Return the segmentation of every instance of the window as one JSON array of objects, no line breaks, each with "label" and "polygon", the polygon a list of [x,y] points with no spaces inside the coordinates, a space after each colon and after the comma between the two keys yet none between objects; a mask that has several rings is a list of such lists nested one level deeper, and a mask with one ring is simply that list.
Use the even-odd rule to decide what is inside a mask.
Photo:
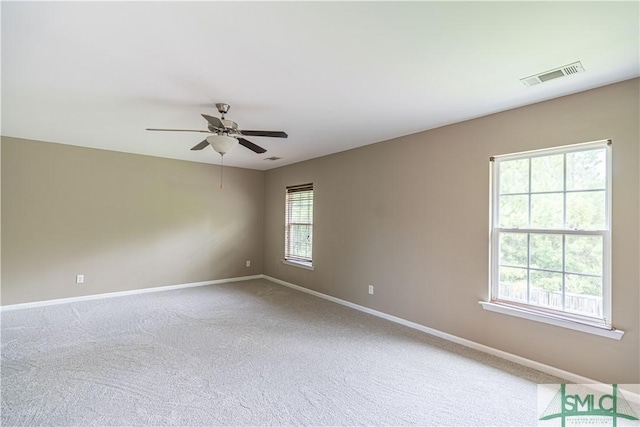
[{"label": "window", "polygon": [[537,151],[492,157],[491,288],[492,302],[514,306],[520,309],[567,320],[610,328],[611,323],[610,302],[610,248],[611,144],[608,140]]},{"label": "window", "polygon": [[285,239],[285,262],[289,262],[310,267],[312,266],[313,219],[313,184],[304,184],[286,188]]}]

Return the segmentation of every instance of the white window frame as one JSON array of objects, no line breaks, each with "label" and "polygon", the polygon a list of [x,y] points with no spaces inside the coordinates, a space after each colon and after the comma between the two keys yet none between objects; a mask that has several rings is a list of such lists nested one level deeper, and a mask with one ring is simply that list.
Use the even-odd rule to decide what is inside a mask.
[{"label": "white window frame", "polygon": [[[313,211],[314,207],[313,203],[314,189],[313,183],[309,183],[307,184],[296,185],[286,187],[285,192],[285,237],[284,258],[281,260],[283,264],[302,268],[310,270],[314,270],[313,261]],[[290,194],[294,194],[297,192],[311,192],[312,212],[312,218],[310,223],[304,223],[311,226],[311,258],[307,259],[299,258],[292,255],[290,249],[291,239],[290,226],[293,225],[290,221],[291,212],[290,211],[290,204],[289,200]]]},{"label": "white window frame", "polygon": [[[490,159],[491,178],[490,248],[490,300],[481,303],[486,310],[497,312],[600,335],[620,339],[625,332],[613,329],[611,318],[611,185],[612,181],[611,140],[596,141],[560,147],[495,156]],[[522,228],[503,228],[499,226],[500,163],[502,162],[590,150],[604,147],[606,153],[605,224],[604,229],[596,230],[546,229]],[[531,304],[499,299],[498,295],[499,277],[499,237],[503,233],[532,233],[573,235],[597,235],[603,237],[603,269],[602,276],[603,296],[603,318],[601,319],[560,310],[549,309]]]}]

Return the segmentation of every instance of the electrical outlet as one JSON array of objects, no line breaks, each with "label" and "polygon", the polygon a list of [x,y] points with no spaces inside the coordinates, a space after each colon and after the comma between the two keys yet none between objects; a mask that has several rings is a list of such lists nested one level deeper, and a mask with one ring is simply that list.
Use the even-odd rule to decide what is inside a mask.
[{"label": "electrical outlet", "polygon": [[76,278],[76,283],[79,284],[85,283],[84,282],[84,275],[77,275]]},{"label": "electrical outlet", "polygon": [[251,262],[252,261],[248,260],[246,262],[246,267],[250,267],[251,266]]},{"label": "electrical outlet", "polygon": [[373,285],[369,285],[368,288],[368,293],[371,295],[375,294],[374,293],[374,287]]}]

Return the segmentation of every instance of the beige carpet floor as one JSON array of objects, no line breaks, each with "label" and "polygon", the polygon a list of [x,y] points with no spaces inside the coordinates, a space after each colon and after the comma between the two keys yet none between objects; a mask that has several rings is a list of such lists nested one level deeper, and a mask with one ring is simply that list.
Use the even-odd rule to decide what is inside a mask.
[{"label": "beige carpet floor", "polygon": [[559,379],[446,341],[328,301],[262,280],[232,283],[2,312],[1,317],[1,425],[115,426],[146,425],[394,425],[453,426],[536,425],[536,383],[558,383]]}]

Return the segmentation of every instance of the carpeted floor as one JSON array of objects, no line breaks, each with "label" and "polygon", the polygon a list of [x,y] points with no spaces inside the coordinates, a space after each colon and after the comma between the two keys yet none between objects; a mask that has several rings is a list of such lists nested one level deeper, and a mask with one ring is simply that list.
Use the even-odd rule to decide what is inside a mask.
[{"label": "carpeted floor", "polygon": [[3,426],[28,425],[411,425],[439,426],[536,425],[536,383],[557,383],[561,380],[316,297],[262,280],[249,281],[3,312],[1,316],[1,420]]}]

